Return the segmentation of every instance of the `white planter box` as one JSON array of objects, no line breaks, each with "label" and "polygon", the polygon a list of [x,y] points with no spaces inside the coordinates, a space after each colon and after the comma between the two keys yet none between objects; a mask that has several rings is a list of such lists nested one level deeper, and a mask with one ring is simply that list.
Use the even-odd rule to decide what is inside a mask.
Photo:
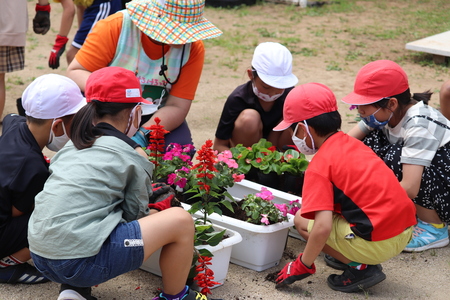
[{"label": "white planter box", "polygon": [[[208,217],[215,225],[219,225],[238,232],[242,237],[242,242],[233,246],[230,262],[257,271],[262,271],[272,267],[278,265],[282,257],[288,237],[289,228],[293,226],[293,216],[290,214],[290,221],[269,225],[258,225],[250,223],[226,216],[221,216],[215,213]],[[190,205],[182,203],[184,209],[189,209]],[[200,212],[193,215],[200,218]]]},{"label": "white planter box", "polygon": [[[235,185],[227,190],[236,200],[241,200],[245,195],[257,193],[261,191],[261,187],[265,187],[273,194],[274,198],[272,202],[279,204],[289,204],[290,201],[298,200],[302,201],[301,197],[291,194],[269,187],[264,186],[260,184],[244,179],[240,182],[233,184]],[[289,231],[289,235],[295,238],[299,239],[304,240],[300,235],[297,230],[292,226]]]},{"label": "white planter box", "polygon": [[[237,232],[228,228],[224,228],[219,225],[213,224],[220,230],[227,229],[226,233],[229,237],[225,239],[216,246],[213,247],[209,246],[197,246],[197,249],[206,248],[213,253],[212,264],[210,268],[214,273],[214,281],[221,283],[213,287],[214,288],[223,285],[225,281],[228,270],[231,255],[233,246],[241,242],[243,237]],[[144,270],[156,275],[160,276],[162,275],[161,270],[159,266],[159,260],[161,248],[154,253],[141,265],[140,269]]]}]

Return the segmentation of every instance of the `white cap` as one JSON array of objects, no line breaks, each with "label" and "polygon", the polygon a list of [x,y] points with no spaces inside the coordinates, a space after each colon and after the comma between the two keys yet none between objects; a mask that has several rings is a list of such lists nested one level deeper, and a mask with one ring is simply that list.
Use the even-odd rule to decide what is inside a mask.
[{"label": "white cap", "polygon": [[64,76],[56,74],[46,74],[35,79],[25,90],[22,95],[22,105],[27,115],[37,119],[52,119],[74,114],[86,104],[86,101],[81,92],[77,84],[72,80]]},{"label": "white cap", "polygon": [[261,80],[268,85],[275,88],[284,89],[295,86],[298,82],[298,78],[292,73],[292,56],[289,50],[284,46],[278,43],[272,42],[266,42],[258,45],[255,49],[252,61],[252,66],[256,71]]}]

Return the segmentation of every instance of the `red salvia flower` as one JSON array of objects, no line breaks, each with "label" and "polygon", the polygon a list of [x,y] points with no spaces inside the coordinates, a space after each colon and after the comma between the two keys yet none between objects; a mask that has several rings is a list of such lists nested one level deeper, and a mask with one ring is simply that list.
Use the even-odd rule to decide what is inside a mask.
[{"label": "red salvia flower", "polygon": [[214,272],[210,269],[207,266],[212,264],[211,261],[212,257],[205,256],[199,255],[198,260],[198,264],[195,270],[199,273],[194,277],[194,280],[200,288],[202,288],[200,292],[205,295],[210,294],[211,294],[211,292],[210,288],[216,285],[219,285],[220,283],[214,281]]},{"label": "red salvia flower", "polygon": [[164,138],[165,134],[169,133],[169,131],[165,130],[163,125],[160,125],[161,120],[157,116],[155,119],[155,124],[144,128],[150,130],[149,143],[148,147],[147,147],[150,151],[150,161],[157,167],[159,164],[159,158],[163,156],[164,149],[165,143],[164,145],[165,140]]}]

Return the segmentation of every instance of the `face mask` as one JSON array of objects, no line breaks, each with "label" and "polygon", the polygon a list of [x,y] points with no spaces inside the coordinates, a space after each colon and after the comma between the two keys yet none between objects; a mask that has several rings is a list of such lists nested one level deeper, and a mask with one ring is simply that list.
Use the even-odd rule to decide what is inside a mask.
[{"label": "face mask", "polygon": [[306,143],[306,135],[304,139],[299,139],[296,135],[298,128],[299,124],[296,126],[293,134],[292,139],[294,143],[301,153],[302,153],[306,155],[312,155],[314,154],[319,150],[315,148],[314,141],[309,131],[308,125],[307,124],[304,120],[307,133],[311,139],[313,148],[308,147]]},{"label": "face mask", "polygon": [[[46,146],[49,150],[57,152],[58,151],[63,148],[63,147],[69,140],[70,139],[67,134],[65,129],[64,122],[62,122],[62,126],[64,133],[63,135],[59,136],[55,136],[51,127],[50,131],[50,135],[49,140]],[[55,121],[53,119],[52,128]]]},{"label": "face mask", "polygon": [[[132,109],[130,115],[126,131],[125,132],[126,135],[131,138],[138,131],[141,120],[142,109],[141,111],[140,109],[137,115],[137,117],[135,113],[136,108],[139,104]],[[138,127],[134,126],[136,117],[137,119],[139,119],[137,121]]]},{"label": "face mask", "polygon": [[391,112],[391,114],[388,120],[381,122],[376,119],[375,115],[381,108],[381,107],[372,114],[361,119],[370,127],[378,130],[383,128],[389,121],[391,118],[393,114],[393,112]]},{"label": "face mask", "polygon": [[260,99],[266,102],[272,102],[278,99],[283,93],[277,94],[270,96],[266,94],[260,92],[254,84],[252,81],[252,86],[254,94]]}]

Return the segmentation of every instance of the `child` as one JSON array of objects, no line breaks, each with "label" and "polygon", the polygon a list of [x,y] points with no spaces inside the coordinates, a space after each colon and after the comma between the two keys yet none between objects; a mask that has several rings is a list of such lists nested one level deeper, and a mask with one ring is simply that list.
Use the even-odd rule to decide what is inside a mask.
[{"label": "child", "polygon": [[440,103],[440,110],[443,115],[448,119],[450,119],[450,80],[446,80],[442,85],[440,89],[439,97]]},{"label": "child", "polygon": [[12,114],[5,117],[3,125],[3,132],[0,140],[0,202],[0,283],[39,283],[49,281],[27,262],[31,258],[28,246],[27,235],[28,222],[35,203],[35,197],[43,188],[45,182],[49,175],[48,165],[41,151],[46,145],[50,150],[57,151],[69,140],[72,116],[86,103],[77,85],[69,78],[54,74],[47,74],[37,78],[26,88],[22,96],[22,104],[26,111],[27,118]]},{"label": "child", "polygon": [[258,45],[255,49],[252,61],[252,67],[246,70],[250,81],[236,88],[228,98],[224,106],[215,135],[214,149],[221,152],[239,144],[249,147],[258,142],[261,138],[265,138],[280,149],[285,145],[290,143],[291,131],[275,132],[271,130],[282,120],[283,105],[287,94],[298,82],[297,78],[292,72],[292,55],[286,47],[278,43],[266,42]]},{"label": "child", "polygon": [[305,179],[302,197],[302,209],[295,214],[294,223],[300,234],[307,242],[304,252],[293,262],[286,265],[278,275],[277,287],[292,283],[315,273],[314,261],[322,251],[345,264],[345,271],[340,275],[330,275],[327,281],[329,288],[344,292],[356,292],[362,289],[366,289],[384,280],[386,276],[379,264],[399,254],[410,240],[412,233],[412,226],[416,223],[414,206],[396,179],[392,172],[375,153],[361,142],[339,131],[341,124],[341,118],[337,108],[335,96],[329,88],[319,83],[309,83],[294,88],[287,96],[283,112],[284,120],[273,130],[283,130],[294,124],[296,126],[292,138],[296,146],[301,150],[314,155],[305,173]]},{"label": "child", "polygon": [[344,97],[343,102],[358,106],[358,111],[362,118],[361,122],[348,133],[360,139],[365,138],[364,142],[377,153],[395,173],[402,186],[416,205],[418,222],[414,230],[413,239],[404,250],[408,252],[419,251],[447,246],[449,242],[447,224],[450,220],[450,200],[449,196],[450,188],[450,122],[439,112],[426,104],[430,98],[430,93],[415,94],[411,97],[407,75],[401,67],[393,61],[385,60],[379,60],[367,64],[359,71],[355,81],[354,92]]},{"label": "child", "polygon": [[149,215],[148,206],[152,190],[151,179],[153,167],[139,145],[130,138],[138,130],[142,111],[141,104],[148,102],[141,97],[140,83],[133,72],[120,67],[106,67],[93,72],[87,82],[85,94],[88,103],[74,118],[72,128],[72,141],[52,159],[50,167],[51,175],[42,191],[36,198],[36,206],[30,220],[29,231],[30,250],[36,267],[50,279],[61,284],[59,299],[95,299],[91,294],[91,286],[99,284],[124,273],[137,269],[152,253],[161,248],[160,266],[162,271],[163,291],[157,299],[179,299],[190,300],[207,298],[185,286],[193,255],[194,224],[191,215],[179,207],[158,207],[162,211]]},{"label": "child", "polygon": [[63,13],[61,19],[61,25],[49,57],[49,67],[56,70],[60,64],[59,60],[61,55],[64,53],[68,39],[68,35],[72,26],[73,21],[75,14],[75,5],[77,9],[77,16],[79,28],[70,47],[67,52],[67,64],[69,65],[84,42],[86,37],[98,20],[103,19],[116,12],[122,8],[122,0],[53,0],[56,2],[60,2],[63,9]]}]

